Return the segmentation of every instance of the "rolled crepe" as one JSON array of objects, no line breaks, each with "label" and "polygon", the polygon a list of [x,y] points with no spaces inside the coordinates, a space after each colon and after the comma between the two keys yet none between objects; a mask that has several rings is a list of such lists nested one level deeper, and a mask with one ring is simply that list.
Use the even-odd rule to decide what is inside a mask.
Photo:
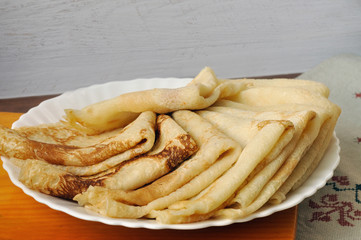
[{"label": "rolled crepe", "polygon": [[[133,149],[138,155],[150,149],[154,142],[155,137],[154,132],[154,128],[156,115],[152,112],[144,112],[133,122],[124,128],[114,131],[112,135],[105,138],[100,136],[100,141],[88,146],[79,147],[79,146],[42,142],[27,138],[19,133],[15,130],[4,127],[0,127],[0,149],[3,154],[8,157],[12,157],[22,159],[33,159],[42,160],[52,164],[71,166],[89,166],[101,163],[104,164],[104,161],[129,150]],[[115,164],[110,160],[106,162],[107,167]],[[149,141],[151,144],[144,144]],[[87,140],[83,138],[84,142]]]},{"label": "rolled crepe", "polygon": [[[290,120],[283,117],[284,118],[278,117],[280,118],[275,117],[271,118],[271,116],[265,118],[259,117],[259,119],[254,118],[255,112],[248,112],[248,114],[234,109],[235,113],[230,113],[230,114],[214,111],[209,111],[215,108],[208,108],[208,111],[198,111],[198,115],[199,114],[206,119],[216,126],[220,130],[228,136],[236,141],[244,148],[262,128],[263,125],[267,124],[271,120]],[[288,128],[282,135],[275,146],[272,150],[257,166],[247,178],[243,184],[245,184],[257,173],[267,164],[275,159],[290,141],[294,136],[295,128]],[[236,112],[240,112],[242,116],[237,116]],[[289,147],[287,151],[292,151]]]},{"label": "rolled crepe", "polygon": [[[315,117],[316,113],[312,111],[305,111],[293,112],[289,111],[279,112],[256,112],[241,110],[240,108],[222,107],[211,107],[207,111],[203,111],[203,116],[208,115],[207,118],[214,122],[221,129],[231,135],[236,135],[235,137],[239,138],[241,134],[237,134],[238,132],[234,128],[239,128],[239,124],[237,124],[236,120],[244,117],[252,117],[255,119],[260,119],[277,120],[288,120],[293,123],[295,130],[291,141],[286,138],[286,133],[282,136],[277,144],[277,148],[275,148],[268,155],[262,163],[258,165],[254,171],[248,176],[243,188],[242,186],[234,199],[232,199],[231,203],[236,203],[242,206],[246,206],[252,202],[257,196],[264,186],[282,165],[287,158],[293,151],[299,151],[294,148],[300,148],[299,140],[306,127]],[[227,120],[234,119],[235,123],[231,124]],[[247,142],[247,139],[242,140]]]},{"label": "rolled crepe", "polygon": [[297,189],[309,176],[314,170],[318,165],[323,156],[326,149],[331,139],[333,132],[333,124],[332,119],[328,119],[322,126],[319,134],[312,145],[304,155],[298,164],[292,172],[290,176],[271,198],[270,203],[274,204],[278,204],[286,199],[286,195],[289,191]]},{"label": "rolled crepe", "polygon": [[206,66],[187,86],[175,89],[154,89],[123,94],[111,99],[90,105],[80,110],[70,109],[65,110],[67,122],[75,127],[79,127],[91,134],[97,133],[124,126],[134,119],[140,112],[151,111],[158,113],[166,113],[184,109],[202,109],[211,105],[218,99],[233,95],[240,91],[244,87],[242,82],[225,81],[223,82],[217,79],[212,69]]},{"label": "rolled crepe", "polygon": [[[287,91],[283,91],[283,89],[274,87],[261,87],[248,89],[242,92],[233,99],[241,103],[253,106],[261,106],[280,105],[292,103],[304,106],[309,106],[308,109],[317,108],[316,112],[319,119],[319,123],[315,129],[318,129],[316,137],[315,132],[309,133],[315,140],[319,133],[321,133],[325,131],[329,133],[327,137],[321,137],[327,134],[320,134],[320,138],[324,138],[321,140],[312,145],[313,152],[319,152],[319,158],[316,158],[315,154],[307,157],[302,159],[302,167],[299,167],[298,170],[293,173],[294,177],[291,178],[284,184],[288,186],[283,187],[281,191],[278,195],[279,201],[284,198],[288,191],[290,191],[295,183],[299,181],[305,173],[310,174],[312,168],[314,170],[323,155],[330,140],[338,118],[342,110],[335,104],[330,101],[322,94],[303,88],[288,88]],[[321,128],[329,118],[331,122],[329,128]],[[264,96],[270,96],[268,98]]]},{"label": "rolled crepe", "polygon": [[[340,113],[340,109],[332,103],[322,94],[316,91],[310,91],[306,88],[288,88],[287,91],[273,87],[259,87],[261,88],[248,89],[232,99],[242,104],[237,104],[230,102],[223,102],[218,105],[229,105],[241,107],[247,106],[248,109],[277,109],[293,106],[293,109],[308,109],[316,112],[316,116],[305,129],[295,149],[283,165],[265,186],[255,200],[247,206],[238,206],[235,208],[231,208],[219,210],[216,214],[219,217],[234,218],[245,217],[263,206],[271,197],[271,201],[278,203],[284,200],[287,193],[291,190],[295,183],[300,181],[306,173],[310,174],[318,163],[318,160],[311,164],[316,157],[311,154],[307,154],[311,148],[313,153],[321,152],[319,156],[323,154],[325,149],[321,148],[321,143],[326,139],[326,143],[322,146],[327,146],[329,141],[324,137],[326,132],[332,132],[333,129],[323,127],[332,119],[337,119]],[[305,159],[304,155],[308,155]],[[273,95],[270,95],[272,91]]]},{"label": "rolled crepe", "polygon": [[288,88],[295,88],[302,89],[313,92],[319,94],[323,95],[322,96],[327,98],[329,95],[329,90],[327,86],[322,83],[314,81],[298,79],[275,78],[273,79],[249,79],[246,78],[242,79],[233,79],[233,81],[237,81],[241,82],[246,85],[247,89],[251,88],[270,87],[275,87],[283,89],[283,91],[287,91]]},{"label": "rolled crepe", "polygon": [[[242,116],[236,116],[236,114],[230,113],[230,114],[214,111],[214,108],[208,108],[208,111],[198,111],[197,113],[204,118],[216,126],[220,130],[225,134],[230,137],[237,142],[244,148],[262,128],[262,126],[268,123],[268,120],[290,120],[285,117],[281,118],[273,117],[255,119],[253,112],[247,112],[249,113]],[[280,139],[276,146],[273,150],[272,157],[277,156],[282,149],[283,149],[293,136],[293,131],[289,132],[284,132],[289,134],[283,134]],[[294,130],[292,127],[287,130]],[[232,109],[236,111],[238,109]]]},{"label": "rolled crepe", "polygon": [[106,216],[120,218],[139,218],[143,217],[152,218],[156,218],[159,213],[157,210],[165,209],[170,205],[178,201],[188,199],[193,197],[205,189],[218,178],[228,169],[231,167],[238,158],[241,148],[234,148],[221,155],[217,161],[207,169],[199,174],[186,184],[172,192],[168,195],[155,199],[147,204],[140,206],[136,206],[117,198],[117,194],[118,190],[103,188],[105,187],[91,187],[85,192],[76,196],[74,200],[78,201],[78,203],[99,213]]},{"label": "rolled crepe", "polygon": [[72,174],[55,167],[51,164],[42,161],[34,160],[25,160],[25,163],[21,166],[20,181],[30,188],[48,194],[64,198],[71,199],[76,195],[87,190],[88,186],[102,186],[107,188],[128,190],[137,188],[149,183],[172,170],[189,157],[197,150],[197,145],[193,139],[177,124],[167,115],[162,115],[157,118],[158,139],[153,149],[146,154],[120,164],[103,172],[90,176],[81,176]]},{"label": "rolled crepe", "polygon": [[197,194],[206,188],[211,184],[228,169],[237,160],[241,150],[240,146],[235,142],[220,132],[211,124],[196,114],[189,111],[178,111],[173,114],[175,121],[185,129],[196,141],[199,146],[199,151],[191,158],[181,164],[178,168],[149,185],[136,190],[127,192],[99,187],[92,187],[82,194],[77,195],[74,199],[78,201],[79,203],[108,216],[119,217],[141,217],[149,213],[153,210],[164,209],[169,205],[177,201],[187,199]]},{"label": "rolled crepe", "polygon": [[[218,211],[216,214],[217,217],[226,218],[240,218],[245,217],[261,208],[286,181],[289,177],[299,162],[302,156],[307,150],[307,149],[313,142],[312,134],[317,131],[319,122],[316,117],[313,120],[309,121],[290,155],[285,160],[280,167],[278,159],[268,165],[262,173],[262,171],[251,180],[248,186],[240,190],[233,202],[238,203],[238,204]],[[242,193],[251,191],[247,188],[257,184],[259,181],[265,183],[257,193],[257,197],[252,199],[252,200],[243,198]],[[270,169],[273,173],[272,175],[268,175],[266,169]],[[267,177],[267,181],[263,182],[263,177]],[[276,167],[273,165],[279,165]]]},{"label": "rolled crepe", "polygon": [[328,100],[325,96],[317,92],[313,91],[303,88],[297,88],[289,87],[285,88],[275,87],[269,86],[271,87],[264,87],[250,88],[240,92],[237,94],[229,97],[228,100],[229,100],[251,106],[270,106],[274,105],[295,104],[300,104],[312,106],[313,105],[324,108],[325,111],[332,115],[340,111],[339,107],[334,104]]},{"label": "rolled crepe", "polygon": [[[275,201],[275,199],[280,202],[284,200],[284,198],[274,197],[278,195],[280,188],[284,186],[287,182],[290,176],[293,172],[296,167],[300,162],[300,159],[305,151],[307,146],[309,146],[307,138],[304,137],[308,135],[313,131],[314,124],[310,123],[302,134],[298,144],[295,149],[285,162],[272,177],[262,189],[252,203],[246,202],[249,204],[237,205],[232,207],[219,210],[215,215],[215,216],[223,218],[241,218],[245,217],[261,208],[265,204],[271,199],[271,201]],[[295,182],[290,182],[289,183],[292,187]]]},{"label": "rolled crepe", "polygon": [[[329,144],[334,133],[333,130],[335,127],[335,123],[331,119],[324,123],[322,127],[320,136],[315,140],[315,144],[309,150],[303,158],[304,158],[294,171],[291,176],[291,178],[294,173],[297,176],[297,173],[302,175],[301,177],[296,177],[297,180],[293,183],[292,190],[297,189],[312,173],[318,165],[324,154]],[[293,182],[290,177],[287,181]],[[299,170],[298,168],[306,170]],[[321,147],[315,147],[319,145]]]},{"label": "rolled crepe", "polygon": [[[303,136],[308,135],[312,128],[313,127],[307,126],[295,148],[292,152],[280,167],[273,165],[278,165],[278,159],[277,159],[266,166],[266,168],[253,178],[247,186],[241,190],[233,201],[234,202],[239,204],[230,206],[232,207],[219,210],[215,215],[216,217],[225,218],[243,218],[256,211],[260,208],[271,199],[271,198],[280,188],[286,181],[288,179],[292,172],[300,161],[300,159],[305,151],[305,149],[309,144]],[[253,201],[250,201],[250,199],[244,199],[242,195],[244,192],[248,193],[252,189],[248,189],[253,185],[257,185],[258,182],[267,183],[263,185],[261,190],[256,193],[258,194],[255,198],[253,195]],[[267,172],[271,170],[275,175],[268,175]],[[263,181],[263,177],[267,177],[267,181]],[[274,169],[276,172],[274,173]]]},{"label": "rolled crepe", "polygon": [[210,166],[221,157],[220,156],[235,147],[236,143],[232,143],[230,139],[225,136],[219,134],[215,127],[192,112],[183,110],[185,111],[176,111],[173,115],[174,120],[194,138],[200,148],[195,155],[182,164],[176,169],[170,173],[142,188],[137,189],[133,191],[115,191],[114,196],[117,200],[137,205],[144,205],[156,199],[169,194],[185,184]]},{"label": "rolled crepe", "polygon": [[179,223],[183,219],[187,219],[191,216],[197,216],[203,219],[204,215],[211,216],[208,214],[217,209],[225,203],[229,198],[233,196],[235,192],[247,177],[254,169],[265,157],[273,148],[276,144],[278,140],[285,130],[293,126],[290,121],[269,121],[268,124],[265,124],[256,136],[246,145],[236,163],[211,185],[206,192],[203,192],[201,197],[177,202],[171,205],[165,210],[159,212],[159,215],[156,215],[159,221],[166,223]]}]

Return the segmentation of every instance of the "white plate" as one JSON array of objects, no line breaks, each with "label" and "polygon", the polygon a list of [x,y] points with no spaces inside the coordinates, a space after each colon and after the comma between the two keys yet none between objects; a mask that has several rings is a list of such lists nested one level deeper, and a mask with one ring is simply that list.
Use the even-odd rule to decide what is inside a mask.
[{"label": "white plate", "polygon": [[[187,224],[179,224],[171,225],[159,224],[153,220],[139,219],[117,219],[102,216],[78,205],[77,203],[46,195],[30,189],[23,185],[18,179],[19,173],[19,169],[11,163],[8,159],[3,157],[3,167],[8,173],[12,182],[23,190],[28,195],[32,197],[39,202],[47,205],[51,208],[61,211],[78,218],[91,221],[96,221],[111,225],[119,225],[134,228],[165,229],[197,229],[215,226],[223,226],[238,222],[246,222],[256,218],[268,216],[273,213],[287,209],[295,206],[307,197],[311,196],[319,189],[325,185],[327,180],[332,177],[333,173],[339,162],[339,141],[334,133],[331,143],[318,167],[305,183],[297,190],[288,194],[286,200],[279,205],[265,206],[256,212],[246,218],[234,220],[210,220]],[[192,79],[162,78],[154,78],[150,79],[140,79],[128,81],[110,82],[105,84],[92,86],[65,93],[57,97],[45,101],[25,114],[17,121],[13,124],[13,128],[23,126],[28,126],[46,123],[56,122],[61,119],[64,113],[64,109],[69,108],[79,109],[90,104],[114,97],[122,93],[155,88],[174,88],[184,86]]]}]

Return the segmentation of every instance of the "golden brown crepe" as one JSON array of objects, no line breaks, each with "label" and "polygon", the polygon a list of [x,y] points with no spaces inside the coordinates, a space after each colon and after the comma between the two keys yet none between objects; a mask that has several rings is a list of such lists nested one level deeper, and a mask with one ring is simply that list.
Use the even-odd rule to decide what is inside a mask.
[{"label": "golden brown crepe", "polygon": [[[77,166],[89,166],[101,163],[110,158],[130,150],[134,152],[133,157],[149,150],[153,144],[155,139],[154,128],[156,116],[153,112],[148,111],[143,113],[134,121],[126,127],[113,132],[111,135],[107,134],[107,138],[99,137],[100,141],[84,146],[69,145],[61,143],[49,143],[30,139],[15,130],[9,129],[5,127],[0,127],[0,145],[1,151],[5,156],[23,159],[33,159],[42,160],[56,165]],[[74,136],[81,137],[83,142],[87,142],[87,138],[83,136],[79,133]],[[107,167],[116,165],[113,163],[107,163]],[[145,143],[150,142],[150,144]]]},{"label": "golden brown crepe", "polygon": [[[241,184],[245,181],[247,177],[255,168],[272,150],[281,136],[289,128],[294,126],[290,121],[281,120],[279,121],[269,121],[262,126],[262,128],[250,142],[246,145],[236,163],[214,182],[212,184],[206,191],[201,193],[201,196],[196,198],[177,202],[169,206],[167,210],[163,210],[160,214],[158,220],[167,223],[180,223],[182,218],[188,219],[189,216],[197,215],[203,219],[202,215],[210,216],[209,214],[216,210],[231,198],[237,190]],[[154,215],[158,216],[155,211]]]},{"label": "golden brown crepe", "polygon": [[[230,119],[237,119],[247,117],[253,117],[254,121],[263,119],[274,120],[288,120],[292,122],[295,128],[295,132],[292,136],[292,140],[284,140],[280,139],[279,143],[277,144],[278,148],[274,149],[264,160],[248,177],[244,187],[241,187],[235,198],[230,202],[239,204],[242,206],[248,205],[255,198],[262,188],[281,166],[291,153],[297,151],[295,148],[300,148],[299,140],[305,129],[315,117],[315,112],[311,111],[295,111],[263,112],[246,110],[242,110],[240,105],[239,108],[225,107],[214,107],[208,108],[208,112],[206,112],[209,120],[215,122],[219,128],[231,135],[236,134],[238,138],[242,135],[237,133],[236,128],[240,128],[239,124],[230,124],[230,122],[225,120],[225,118]],[[242,140],[247,142],[247,139]]]},{"label": "golden brown crepe", "polygon": [[238,144],[218,131],[214,126],[193,112],[187,111],[178,111],[173,113],[173,117],[177,123],[185,129],[195,140],[199,147],[198,152],[191,158],[180,165],[177,169],[148,185],[133,191],[126,191],[96,187],[90,188],[84,193],[78,195],[74,198],[79,204],[84,205],[106,215],[114,217],[141,217],[155,209],[162,209],[177,201],[189,198],[197,194],[207,187],[234,163],[238,157],[241,149]]},{"label": "golden brown crepe", "polygon": [[[287,88],[287,91],[281,88],[271,87],[260,87],[258,88],[248,89],[237,96],[235,100],[248,105],[259,106],[264,106],[288,104],[293,103],[299,105],[306,105],[310,109],[317,108],[316,112],[320,122],[311,134],[316,135],[312,137],[315,139],[319,134],[326,131],[329,137],[318,141],[312,145],[313,152],[319,152],[322,156],[324,152],[331,138],[334,127],[341,112],[339,107],[328,100],[325,95],[307,88]],[[321,158],[315,159],[317,158],[309,156],[312,158],[307,161],[308,165],[303,164],[302,170],[299,168],[291,174],[300,176],[301,178],[313,162],[313,169],[317,166],[319,161]],[[279,193],[281,199],[288,192],[299,179],[296,177],[292,177],[285,183],[288,187],[281,188],[282,193]],[[329,128],[322,128],[323,125],[329,118],[331,122]],[[264,96],[273,96],[267,98]],[[276,194],[273,198],[277,198]],[[302,171],[302,174],[297,172]],[[306,157],[301,160],[307,159]]]},{"label": "golden brown crepe", "polygon": [[272,197],[271,196],[270,202],[274,204],[280,203],[286,199],[286,195],[289,191],[297,189],[308,177],[314,170],[318,165],[331,139],[333,132],[334,126],[331,118],[324,122],[317,137],[312,145],[304,155],[298,164],[293,170],[290,176]]},{"label": "golden brown crepe", "polygon": [[146,154],[124,162],[97,174],[89,176],[74,175],[53,165],[43,161],[28,159],[21,165],[20,180],[28,187],[50,195],[71,199],[76,195],[87,190],[88,186],[102,186],[107,188],[116,189],[128,190],[137,188],[149,183],[172,170],[189,157],[197,150],[197,145],[193,139],[177,124],[168,116],[162,115],[157,117],[157,128],[158,136],[157,141],[153,149]]},{"label": "golden brown crepe", "polygon": [[[324,145],[328,145],[329,139],[324,139],[325,132],[329,133],[328,137],[332,134],[334,126],[329,128],[325,128],[326,123],[332,119],[337,119],[340,113],[340,109],[335,105],[327,100],[325,91],[310,91],[306,88],[301,88],[287,87],[287,92],[285,89],[273,87],[260,87],[258,88],[248,89],[242,92],[239,96],[233,97],[233,101],[237,101],[241,104],[224,101],[217,105],[230,105],[241,108],[247,106],[246,108],[260,110],[282,108],[291,106],[296,110],[311,110],[317,113],[315,117],[306,128],[294,150],[283,165],[264,187],[257,198],[254,202],[247,201],[248,206],[235,206],[220,210],[215,214],[219,217],[234,218],[245,217],[263,206],[270,198],[272,202],[279,203],[285,199],[285,195],[293,188],[296,182],[300,181],[306,173],[310,174],[317,165],[319,160],[314,161],[315,157],[308,153],[312,149],[314,153],[320,151],[323,156],[324,149],[321,143],[326,140]],[[308,162],[304,160],[308,158]],[[314,162],[313,166],[310,165]]]}]

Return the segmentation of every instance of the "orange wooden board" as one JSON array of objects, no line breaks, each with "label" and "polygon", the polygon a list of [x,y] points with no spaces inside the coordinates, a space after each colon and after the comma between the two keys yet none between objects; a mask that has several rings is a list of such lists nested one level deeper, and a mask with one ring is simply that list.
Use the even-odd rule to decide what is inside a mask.
[{"label": "orange wooden board", "polygon": [[[197,230],[153,230],[137,228],[128,228],[120,226],[112,226],[101,223],[82,220],[73,217],[62,212],[54,210],[43,204],[39,203],[32,198],[23,193],[21,189],[12,184],[6,171],[0,167],[0,239],[108,239],[170,239],[174,240],[181,239],[271,239],[285,240],[294,239],[295,235],[297,216],[297,207],[275,213],[270,216],[253,220],[245,223],[238,223],[223,227],[213,227]],[[0,124],[10,127],[13,121],[17,120],[21,114],[0,112]]]}]

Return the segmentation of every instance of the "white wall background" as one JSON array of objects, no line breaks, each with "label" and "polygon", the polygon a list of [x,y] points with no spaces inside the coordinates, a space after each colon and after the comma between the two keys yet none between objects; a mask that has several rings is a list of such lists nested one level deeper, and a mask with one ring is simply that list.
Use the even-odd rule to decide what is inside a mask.
[{"label": "white wall background", "polygon": [[0,0],[0,98],[53,94],[97,83],[143,77],[190,77],[195,75],[206,65],[211,66],[219,77],[231,77],[254,76],[301,72],[307,70],[325,59],[340,53],[350,53],[361,54],[361,0],[317,0],[313,1],[299,0],[290,1],[278,0],[269,1],[265,0],[150,0],[101,0]]}]

